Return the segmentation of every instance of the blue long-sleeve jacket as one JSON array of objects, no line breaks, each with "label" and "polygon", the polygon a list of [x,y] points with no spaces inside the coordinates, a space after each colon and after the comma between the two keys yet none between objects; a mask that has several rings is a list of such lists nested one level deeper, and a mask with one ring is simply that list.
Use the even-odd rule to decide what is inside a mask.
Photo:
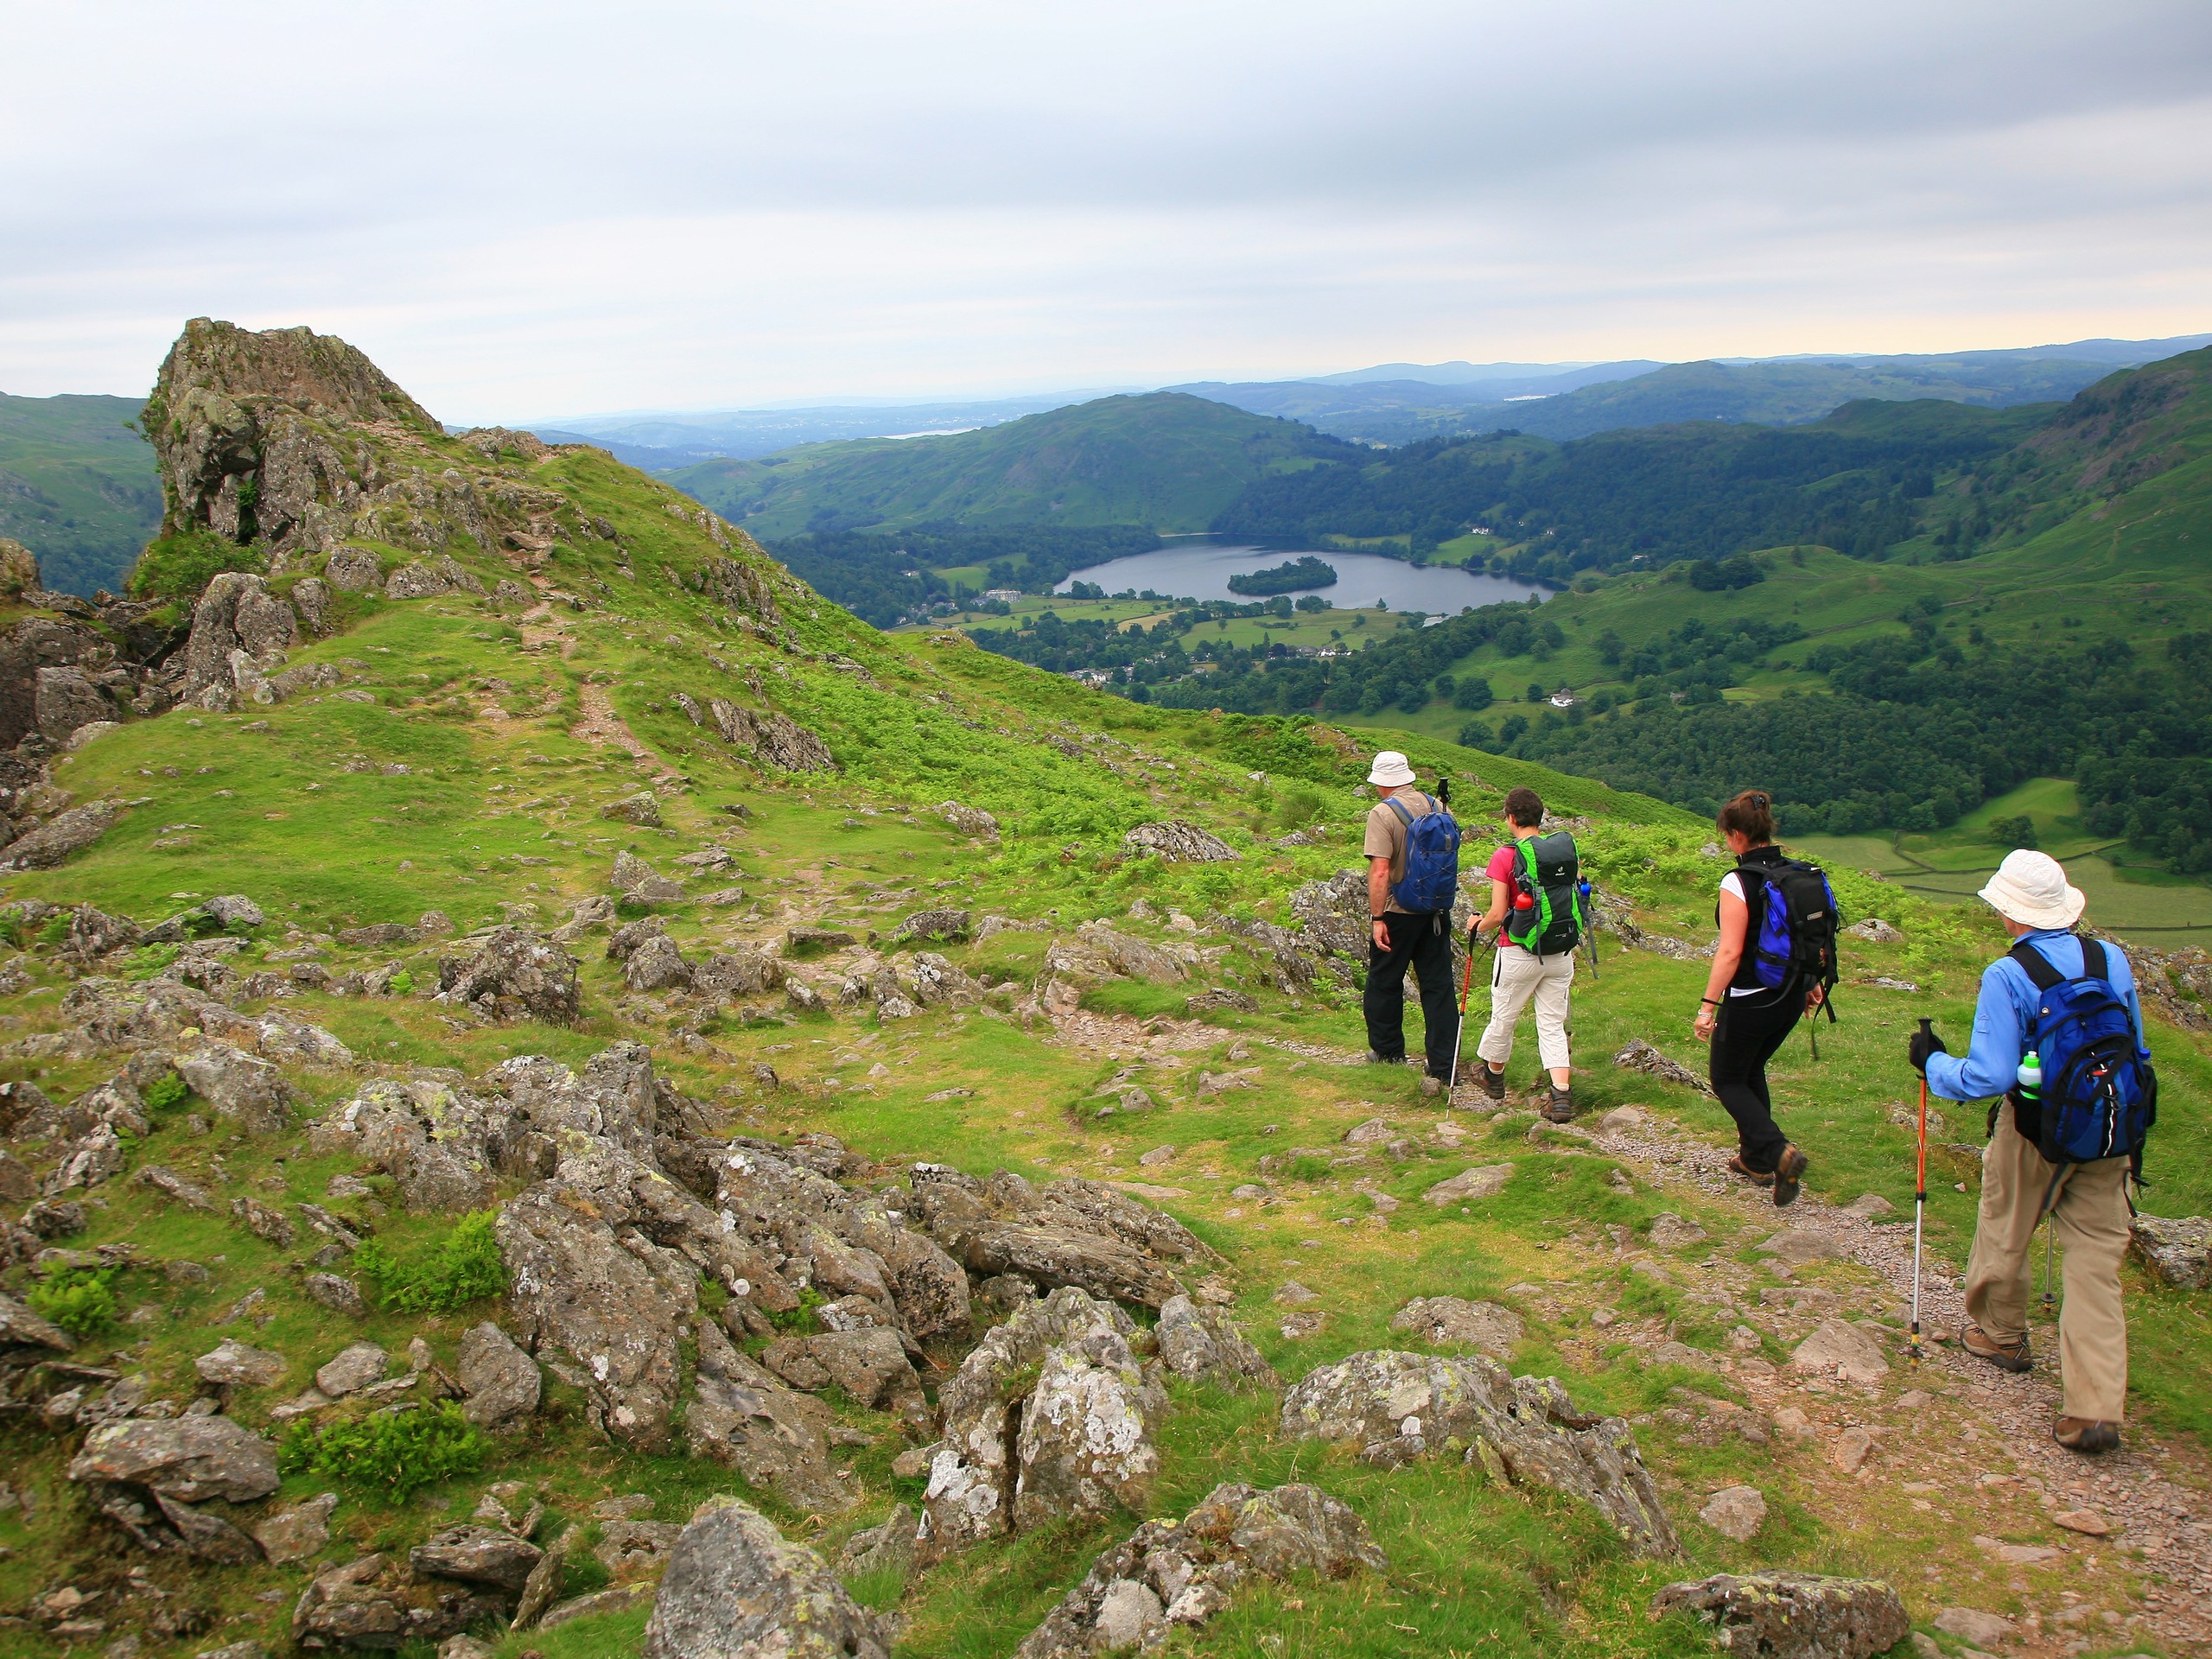
[{"label": "blue long-sleeve jacket", "polygon": [[[1989,965],[1982,976],[1970,1050],[1965,1056],[1941,1053],[1931,1055],[1925,1072],[1930,1092],[1945,1099],[1965,1101],[1993,1097],[2011,1090],[2034,1026],[2041,996],[2024,969],[2006,956]],[[2069,931],[2042,929],[2023,937],[2061,973],[2070,977],[2082,973],[2084,957],[2079,939]],[[2139,1046],[2145,1031],[2131,965],[2120,950],[2104,941],[2109,980],[2127,1005]]]}]

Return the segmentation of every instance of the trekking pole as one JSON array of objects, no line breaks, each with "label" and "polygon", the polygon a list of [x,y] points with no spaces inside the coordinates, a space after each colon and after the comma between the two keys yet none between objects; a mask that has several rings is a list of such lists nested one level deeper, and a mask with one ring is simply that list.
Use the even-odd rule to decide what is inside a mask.
[{"label": "trekking pole", "polygon": [[1466,948],[1466,959],[1452,1071],[1446,1084],[1445,1097],[1446,1111],[1452,1109],[1453,1090],[1457,1088],[1463,1050],[1466,1013],[1471,995],[1472,970],[1478,929],[1471,925]]},{"label": "trekking pole", "polygon": [[2053,1292],[2053,1251],[2055,1238],[2055,1217],[2047,1212],[2044,1217],[2046,1248],[2045,1272],[2042,1303],[2046,1317],[2051,1317],[2056,1306]]},{"label": "trekking pole", "polygon": [[[1926,1169],[1927,1157],[1928,1084],[1923,1071],[1920,1082],[1918,1110],[1913,1277],[1909,1361],[1916,1368],[1922,1360],[1920,1306],[1921,1294],[1923,1232],[1927,1192]],[[1919,1022],[1923,1036],[1932,1038],[1932,1019],[1923,1018]]]},{"label": "trekking pole", "polygon": [[1596,940],[1596,918],[1592,899],[1592,886],[1586,878],[1580,882],[1580,892],[1586,926],[1593,981],[1599,977],[1599,956]]}]

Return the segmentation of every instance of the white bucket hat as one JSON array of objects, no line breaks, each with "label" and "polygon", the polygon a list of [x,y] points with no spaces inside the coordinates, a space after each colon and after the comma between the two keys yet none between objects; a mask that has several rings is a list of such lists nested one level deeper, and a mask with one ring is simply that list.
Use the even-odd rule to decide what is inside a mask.
[{"label": "white bucket hat", "polygon": [[1415,774],[1403,753],[1385,750],[1376,754],[1367,781],[1374,785],[1393,787],[1409,785],[1415,781]]},{"label": "white bucket hat", "polygon": [[2085,894],[2069,883],[2063,868],[2051,856],[2037,850],[2018,849],[2007,855],[1989,882],[1980,892],[1979,896],[2008,919],[2035,929],[2062,929],[2070,927],[2081,917],[2086,903]]}]

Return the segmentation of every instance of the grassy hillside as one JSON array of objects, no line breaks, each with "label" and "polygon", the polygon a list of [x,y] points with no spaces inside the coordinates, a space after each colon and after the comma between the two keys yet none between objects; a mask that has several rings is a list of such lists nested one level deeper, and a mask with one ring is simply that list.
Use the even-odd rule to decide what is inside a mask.
[{"label": "grassy hillside", "polygon": [[[1709,929],[1707,826],[1649,798],[1387,727],[1141,707],[935,632],[884,634],[819,598],[658,482],[590,449],[535,448],[509,434],[355,429],[409,501],[348,540],[414,577],[346,592],[286,652],[287,696],[121,721],[56,760],[32,810],[111,800],[115,826],[67,862],[8,878],[0,1077],[89,1112],[125,1096],[145,1109],[128,1136],[109,1135],[78,1215],[45,1214],[0,1286],[67,1313],[76,1370],[16,1377],[0,1436],[12,1503],[0,1508],[0,1656],[44,1659],[63,1642],[132,1643],[141,1659],[187,1659],[219,1643],[289,1647],[302,1592],[317,1575],[377,1551],[400,1559],[502,1493],[554,1553],[556,1593],[652,1583],[666,1546],[617,1550],[621,1516],[677,1527],[727,1492],[835,1567],[853,1536],[908,1507],[926,1478],[906,1454],[936,1430],[811,1383],[835,1442],[819,1451],[834,1502],[798,1502],[720,1462],[639,1447],[601,1410],[599,1373],[549,1337],[540,1408],[417,1484],[372,1458],[308,1466],[308,1443],[424,1420],[467,1332],[493,1320],[512,1331],[537,1287],[492,1271],[448,1286],[413,1264],[467,1236],[454,1214],[410,1207],[410,1145],[460,1146],[464,1116],[451,1090],[513,1115],[526,1100],[517,1074],[491,1069],[529,1054],[580,1068],[616,1044],[646,1044],[658,1119],[631,1157],[671,1160],[640,1230],[664,1221],[680,1152],[831,1136],[863,1212],[912,1214],[918,1160],[1039,1186],[1070,1178],[1156,1205],[1224,1259],[1208,1291],[1287,1381],[1367,1350],[1448,1346],[1392,1318],[1414,1297],[1482,1298],[1510,1316],[1513,1370],[1556,1379],[1580,1409],[1624,1419],[1681,1541],[1679,1558],[1630,1553],[1591,1510],[1451,1448],[1392,1465],[1288,1435],[1269,1395],[1175,1381],[1157,1430],[1159,1464],[1135,1508],[1071,1513],[925,1567],[841,1569],[864,1604],[899,1614],[899,1659],[1005,1659],[1094,1560],[1150,1515],[1180,1515],[1221,1480],[1313,1483],[1351,1505],[1389,1562],[1344,1579],[1241,1584],[1215,1622],[1171,1637],[1173,1651],[1228,1659],[1396,1659],[1408,1652],[1669,1658],[1711,1651],[1711,1632],[1646,1611],[1662,1584],[1756,1566],[1886,1576],[1922,1632],[1957,1605],[2180,1649],[2198,1565],[2166,1516],[2194,1500],[2212,1427],[2202,1299],[2130,1274],[2133,1456],[2099,1470],[2095,1501],[2126,1529],[2116,1545],[2057,1531],[2037,1499],[2084,1476],[2024,1432],[1991,1440],[1986,1376],[1936,1347],[1907,1370],[1897,1264],[1912,1182],[1901,1046],[1926,1012],[1956,1038],[1983,961],[2002,947],[1989,918],[1930,905],[1898,884],[1840,872],[1853,916],[1880,915],[1903,931],[1885,944],[1847,940],[1845,1023],[1824,1032],[1817,1065],[1794,1043],[1775,1069],[1788,1128],[1813,1173],[1799,1210],[1730,1187],[1718,1173],[1732,1141],[1705,1097],[1610,1061],[1631,1038],[1700,1061],[1686,1031],[1705,964],[1621,945],[1622,923],[1697,942]],[[1581,1122],[1539,1131],[1527,1091],[1538,1084],[1528,1044],[1510,1071],[1512,1103],[1495,1116],[1422,1096],[1415,1073],[1364,1063],[1356,962],[1290,943],[1302,890],[1357,865],[1371,746],[1406,748],[1427,779],[1446,771],[1478,849],[1510,786],[1538,787],[1578,833],[1609,908],[1573,1019]],[[67,1473],[94,1419],[138,1397],[149,1421],[196,1398],[249,1432],[291,1439],[275,1497],[188,1513],[259,1528],[270,1510],[335,1494],[328,1540],[276,1561],[144,1551]],[[625,1226],[607,1269],[650,1262],[643,1298],[694,1299],[763,1364],[780,1343],[822,1335],[830,1305],[810,1281],[796,1306],[753,1329],[747,1286]],[[581,1011],[573,1025],[437,998],[456,966],[505,924],[576,957]],[[2212,1204],[2212,1171],[2185,1151],[2212,1125],[2212,1065],[2200,1038],[2160,1017],[2159,1206],[2186,1214]],[[298,1095],[275,1128],[185,1092],[171,1063],[214,1039],[261,1045]],[[570,1623],[511,1633],[494,1608],[473,1628],[500,1659],[631,1659],[641,1650],[643,1605],[588,1608]],[[552,1160],[563,1180],[612,1155],[573,1122],[537,1148],[520,1131],[476,1171],[492,1209],[545,1197]],[[1946,1320],[1971,1227],[1975,1166],[1963,1122],[1937,1150],[1928,1239]],[[687,969],[717,956],[772,963],[774,978],[748,991],[647,982],[619,960],[615,928],[656,919]],[[395,1394],[302,1396],[315,1369],[351,1343],[422,1344]],[[1792,1370],[1791,1355],[1822,1318],[1853,1320],[1888,1357],[1867,1386]],[[790,770],[722,734],[700,705],[722,699],[823,745],[833,769]],[[122,918],[152,925],[218,893],[252,899],[265,919],[179,940],[102,948]],[[327,1132],[353,1099],[388,1083],[420,1090],[420,1126],[374,1150]],[[28,1094],[8,1096],[10,1165],[42,1184],[60,1169],[81,1126],[16,1134]],[[1234,857],[1168,863],[1126,841],[1131,829],[1179,819],[1214,833]],[[274,1380],[206,1384],[196,1363],[226,1336],[262,1350]],[[315,607],[305,583],[358,566],[298,542],[269,592]],[[442,502],[518,504],[537,530],[482,536],[437,518]],[[1755,1486],[1767,1517],[1748,1542],[1701,1518],[1711,1492]],[[1145,973],[1068,965],[1101,922],[1147,952]],[[1839,1470],[1832,1449],[1847,1427],[1877,1427],[1882,1449],[1864,1481]],[[1424,1202],[1442,1180],[1479,1165],[1509,1172],[1491,1197]],[[670,1388],[702,1421],[705,1352],[686,1336]],[[434,537],[473,582],[416,592]],[[958,1346],[921,1348],[920,1378],[936,1396],[963,1359]],[[311,1274],[334,1274],[369,1294],[344,1313],[314,1300]],[[2095,1551],[2013,1566],[1980,1538]],[[2047,1376],[2007,1383],[2006,1407],[2048,1416]],[[155,996],[207,988],[189,1030],[163,1017]],[[923,955],[899,926],[919,912],[948,935]],[[326,1031],[351,1058],[302,1058],[305,1026]],[[1891,1207],[1871,1225],[1840,1206],[1865,1192]],[[564,1215],[591,1224],[591,1200],[551,1182]],[[1762,1249],[1780,1219],[1796,1236],[1788,1262]],[[908,1001],[918,969],[957,995]],[[940,810],[948,800],[995,815],[996,828]]]},{"label": "grassy hillside", "polygon": [[1139,525],[1163,531],[1203,530],[1247,485],[1350,453],[1348,446],[1302,428],[1178,393],[1103,398],[979,430],[943,437],[808,445],[756,461],[718,461],[669,473],[667,480],[759,536],[772,538],[806,531],[959,522],[978,525]]},{"label": "grassy hillside", "polygon": [[32,399],[0,394],[0,534],[22,542],[40,557],[45,583],[58,591],[88,594],[99,588],[120,592],[123,578],[160,519],[161,500],[150,447],[133,427],[142,400],[83,394]]}]

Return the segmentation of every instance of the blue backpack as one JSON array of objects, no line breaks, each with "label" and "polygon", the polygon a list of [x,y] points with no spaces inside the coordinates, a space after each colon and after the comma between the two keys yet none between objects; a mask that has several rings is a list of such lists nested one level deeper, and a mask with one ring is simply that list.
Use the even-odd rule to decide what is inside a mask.
[{"label": "blue backpack", "polygon": [[1459,828],[1442,803],[1427,796],[1432,810],[1416,817],[1394,795],[1388,802],[1404,821],[1406,834],[1405,874],[1392,890],[1392,898],[1406,912],[1420,914],[1452,910],[1459,891],[1458,855],[1461,840]]},{"label": "blue backpack", "polygon": [[2013,1090],[2016,1123],[2050,1163],[2069,1165],[2126,1155],[2133,1160],[2139,1178],[2141,1153],[2156,1116],[2157,1079],[2127,1005],[2110,979],[2107,951],[2101,941],[2082,935],[2083,973],[2069,979],[2025,939],[2008,953],[2035,984],[2040,999],[2031,1039],[2042,1064],[2039,1098],[2031,1103]]},{"label": "blue backpack", "polygon": [[1758,937],[1749,943],[1753,974],[1760,984],[1777,993],[1820,986],[1824,994],[1832,991],[1839,976],[1837,938],[1840,916],[1831,885],[1820,868],[1802,861],[1778,857],[1767,861],[1738,862],[1738,877],[1754,877],[1764,885],[1764,897]]}]

